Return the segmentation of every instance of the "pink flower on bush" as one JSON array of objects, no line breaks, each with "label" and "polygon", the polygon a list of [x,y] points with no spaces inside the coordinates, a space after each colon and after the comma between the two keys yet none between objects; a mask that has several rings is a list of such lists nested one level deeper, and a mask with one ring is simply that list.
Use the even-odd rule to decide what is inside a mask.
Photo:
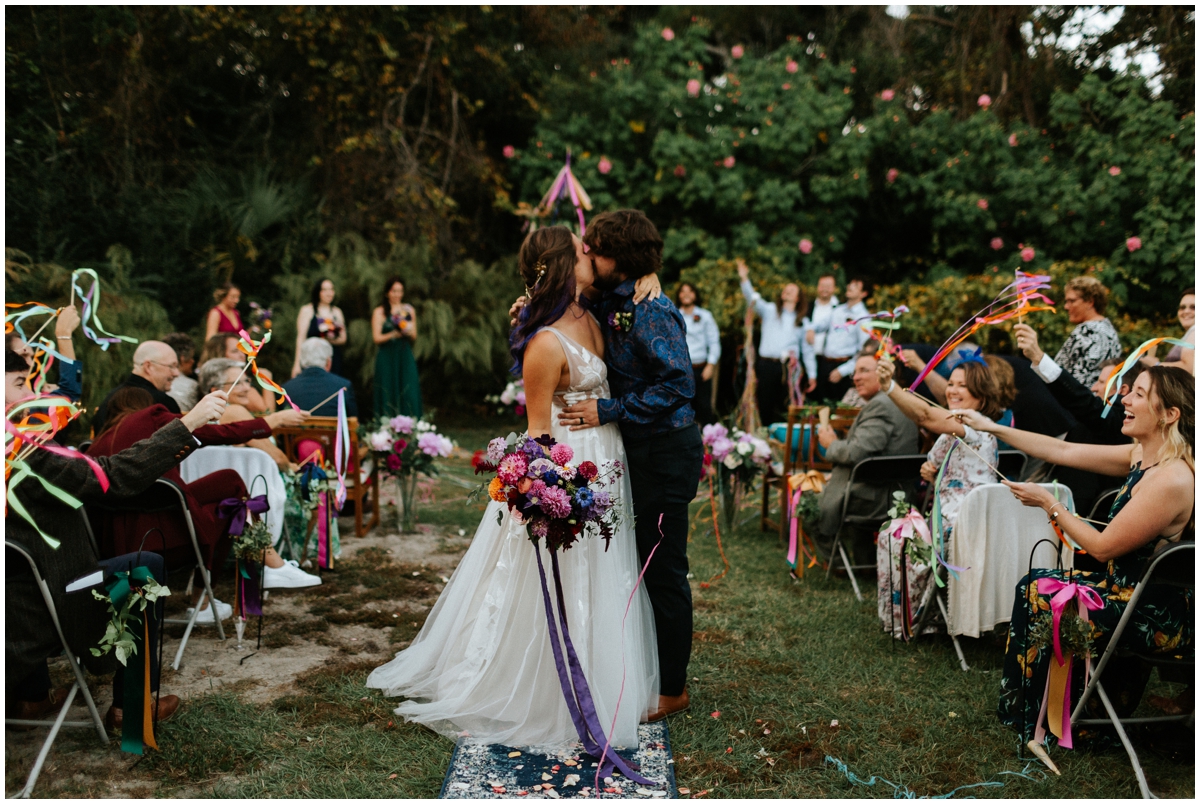
[{"label": "pink flower on bush", "polygon": [[782,89],[786,91],[791,89],[791,84],[789,83],[785,83],[783,84],[782,85]]},{"label": "pink flower on bush", "polygon": [[1109,175],[1114,176],[1120,175],[1121,171],[1121,167],[1113,165],[1108,170]]},{"label": "pink flower on bush", "polygon": [[799,67],[798,63],[793,60],[789,60],[787,63],[785,68],[787,72],[793,74],[797,72]]},{"label": "pink flower on bush", "polygon": [[1020,254],[1023,261],[1028,262],[1032,261],[1035,257],[1035,250],[1031,247],[1026,247],[1021,249]]},{"label": "pink flower on bush", "polygon": [[674,167],[674,175],[681,178],[685,176],[687,172],[685,166],[679,164]]},{"label": "pink flower on bush", "polygon": [[1001,237],[996,237],[991,239],[990,243],[992,250],[999,250],[1004,246],[1004,242]]},{"label": "pink flower on bush", "polygon": [[602,174],[608,174],[612,169],[612,163],[605,157],[601,157],[597,166],[598,171]]},{"label": "pink flower on bush", "polygon": [[734,156],[731,155],[724,158],[723,163],[724,167],[731,168],[735,166],[736,160]]},{"label": "pink flower on bush", "polygon": [[528,465],[524,456],[519,453],[512,453],[503,458],[497,470],[497,475],[503,483],[510,485],[514,484],[526,473]]},{"label": "pink flower on bush", "polygon": [[982,210],[988,210],[988,200],[980,198],[982,199],[977,200],[977,207]]},{"label": "pink flower on bush", "polygon": [[389,424],[393,431],[397,433],[410,434],[412,433],[415,422],[413,417],[400,415],[391,419]]},{"label": "pink flower on bush", "polygon": [[978,99],[977,102],[980,107],[986,110],[992,103],[992,100],[989,95],[985,94],[981,94]]},{"label": "pink flower on bush", "polygon": [[1128,251],[1131,252],[1138,250],[1142,247],[1142,242],[1140,238],[1141,237],[1133,236],[1126,240],[1126,246]]},{"label": "pink flower on bush", "polygon": [[884,101],[892,101],[895,96],[895,92],[891,89],[886,89],[881,92],[881,99]]},{"label": "pink flower on bush", "polygon": [[557,443],[551,448],[550,457],[555,463],[561,465],[569,463],[574,456],[573,449],[568,445],[564,443]]},{"label": "pink flower on bush", "polygon": [[541,510],[551,517],[561,519],[571,515],[571,504],[570,497],[565,490],[557,486],[548,486],[541,495],[540,504]]},{"label": "pink flower on bush", "polygon": [[1009,135],[1008,140],[1008,144],[1013,147],[1015,147],[1018,145],[1018,141],[1017,137],[1015,133]]},{"label": "pink flower on bush", "polygon": [[804,238],[799,241],[799,245],[798,247],[800,252],[807,255],[811,253],[813,249],[813,244],[811,240],[807,238]]},{"label": "pink flower on bush", "polygon": [[668,41],[672,41],[675,37],[675,33],[671,28],[667,27],[662,30],[661,34],[664,40]]},{"label": "pink flower on bush", "polygon": [[701,89],[701,82],[697,79],[689,79],[686,84],[686,89],[690,97],[698,97]]},{"label": "pink flower on bush", "polygon": [[887,171],[886,175],[886,179],[889,184],[894,183],[900,174],[899,170],[895,168],[892,168]]},{"label": "pink flower on bush", "polygon": [[509,158],[513,158],[515,155],[515,150],[514,146],[510,145],[505,145],[502,150],[504,157]]},{"label": "pink flower on bush", "polygon": [[744,49],[742,45],[736,45],[731,48],[731,56],[736,59],[742,58],[744,54]]}]

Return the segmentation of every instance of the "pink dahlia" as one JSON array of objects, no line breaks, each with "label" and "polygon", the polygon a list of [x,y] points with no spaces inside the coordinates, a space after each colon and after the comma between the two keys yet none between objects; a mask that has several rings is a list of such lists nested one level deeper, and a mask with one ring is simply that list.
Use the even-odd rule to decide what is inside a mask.
[{"label": "pink dahlia", "polygon": [[1140,238],[1141,237],[1133,236],[1126,240],[1126,246],[1128,251],[1131,252],[1138,250],[1142,247],[1142,242]]},{"label": "pink dahlia", "polygon": [[556,486],[548,486],[541,495],[539,506],[548,516],[559,519],[567,518],[571,512],[571,502],[570,497],[564,489]]},{"label": "pink dahlia", "polygon": [[513,453],[505,456],[502,460],[497,471],[497,475],[504,484],[514,485],[526,473],[528,465],[524,455],[517,453]]},{"label": "pink dahlia", "polygon": [[892,101],[895,96],[895,92],[891,89],[886,89],[881,92],[881,99],[884,101]]},{"label": "pink dahlia", "polygon": [[1032,261],[1035,257],[1035,250],[1031,247],[1026,247],[1021,249],[1020,254],[1023,261],[1028,262]]},{"label": "pink dahlia", "polygon": [[568,445],[564,443],[555,443],[551,449],[550,455],[551,459],[557,464],[562,465],[569,463],[574,456],[573,449]]},{"label": "pink dahlia", "polygon": [[487,448],[487,456],[490,463],[498,464],[505,454],[507,447],[506,439],[502,437],[497,437],[490,441]]}]

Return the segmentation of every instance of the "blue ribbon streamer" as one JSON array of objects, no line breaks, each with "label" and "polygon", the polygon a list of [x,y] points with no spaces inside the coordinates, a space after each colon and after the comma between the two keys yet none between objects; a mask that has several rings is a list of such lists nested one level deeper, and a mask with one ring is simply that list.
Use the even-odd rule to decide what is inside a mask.
[{"label": "blue ribbon streamer", "polygon": [[[878,781],[892,788],[894,799],[948,799],[953,797],[960,791],[977,788],[1005,787],[1004,783],[999,781],[987,781],[958,787],[947,793],[929,796],[918,795],[907,787],[873,775],[867,779],[863,779],[852,772],[844,762],[826,754],[825,763],[834,765],[837,771],[843,774],[852,785],[861,786],[875,786]],[[1045,781],[1047,777],[1043,771],[1037,770],[1036,763],[1030,761],[1021,772],[1011,771],[1002,771],[997,776],[1010,775],[1036,782]]]}]

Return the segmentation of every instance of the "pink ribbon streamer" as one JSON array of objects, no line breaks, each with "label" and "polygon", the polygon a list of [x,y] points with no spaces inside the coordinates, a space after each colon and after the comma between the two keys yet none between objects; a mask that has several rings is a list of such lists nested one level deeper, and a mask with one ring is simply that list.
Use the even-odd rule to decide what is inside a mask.
[{"label": "pink ribbon streamer", "polygon": [[325,569],[329,569],[329,537],[328,492],[321,492],[318,496],[318,564]]},{"label": "pink ribbon streamer", "polygon": [[[1089,610],[1096,611],[1104,607],[1104,601],[1096,591],[1087,585],[1061,581],[1055,578],[1043,577],[1038,580],[1037,590],[1040,594],[1052,596],[1050,602],[1053,619],[1053,636],[1054,656],[1060,667],[1066,663],[1062,653],[1060,638],[1061,618],[1067,604],[1074,598],[1079,617],[1087,623]],[[1068,668],[1064,692],[1060,746],[1069,749],[1073,748],[1071,732],[1071,691],[1072,667]],[[1047,679],[1034,739],[1039,743],[1044,742],[1046,729],[1043,725],[1047,715],[1050,686],[1050,675],[1047,671]],[[1085,685],[1091,669],[1091,657],[1089,652],[1085,659]]]},{"label": "pink ribbon streamer", "polygon": [[790,508],[791,514],[789,545],[787,556],[787,562],[794,569],[796,566],[799,547],[799,539],[798,534],[799,518],[797,515],[797,510],[803,491],[798,488],[792,495]]},{"label": "pink ribbon streamer", "polygon": [[345,478],[350,448],[348,426],[345,404],[345,389],[341,389],[338,394],[337,425],[335,435],[335,458],[334,462],[338,483],[335,500],[337,510],[340,511],[344,505],[347,497]]}]

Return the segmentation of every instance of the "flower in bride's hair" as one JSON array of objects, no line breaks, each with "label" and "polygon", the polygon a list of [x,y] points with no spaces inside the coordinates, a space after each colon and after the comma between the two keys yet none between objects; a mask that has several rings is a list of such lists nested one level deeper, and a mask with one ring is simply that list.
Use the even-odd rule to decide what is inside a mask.
[{"label": "flower in bride's hair", "polygon": [[599,474],[598,468],[595,463],[588,461],[584,461],[579,466],[577,471],[580,476],[589,481],[594,480]]},{"label": "flower in bride's hair", "polygon": [[526,472],[528,465],[524,456],[518,453],[514,453],[508,455],[503,458],[497,471],[497,476],[506,484],[515,484]]},{"label": "flower in bride's hair", "polygon": [[488,461],[494,464],[498,464],[505,454],[507,445],[506,440],[502,437],[498,437],[491,440],[488,445],[487,452]]},{"label": "flower in bride's hair", "polygon": [[556,486],[548,486],[541,495],[540,504],[541,509],[549,516],[559,519],[565,518],[571,514],[571,498],[565,490]]},{"label": "flower in bride's hair", "polygon": [[507,499],[504,489],[504,484],[499,477],[494,477],[490,482],[488,488],[489,497],[494,501],[503,502]]},{"label": "flower in bride's hair", "polygon": [[551,448],[550,455],[551,459],[557,464],[561,465],[569,463],[574,456],[573,449],[568,445],[564,443],[557,443]]}]

